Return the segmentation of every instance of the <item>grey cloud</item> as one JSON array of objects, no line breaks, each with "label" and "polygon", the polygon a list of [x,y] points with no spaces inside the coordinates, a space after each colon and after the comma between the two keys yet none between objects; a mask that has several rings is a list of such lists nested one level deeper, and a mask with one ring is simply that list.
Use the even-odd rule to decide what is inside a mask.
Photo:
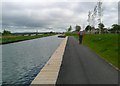
[{"label": "grey cloud", "polygon": [[118,24],[120,24],[120,0],[118,3]]},{"label": "grey cloud", "polygon": [[[36,3],[38,2],[30,3],[31,4],[27,3],[27,4],[23,2],[17,3],[19,2],[5,2],[3,3],[2,12],[2,17],[3,23],[2,21],[3,28],[5,27],[9,27],[11,26],[16,28],[16,31],[18,28],[16,27],[20,27],[22,29],[27,29],[28,26],[28,29],[37,28],[41,29],[46,29],[53,26],[54,30],[65,30],[70,25],[83,24],[83,22],[86,22],[87,25],[87,18],[88,12],[89,10],[93,10],[95,5],[96,5],[96,2],[58,2],[42,3],[43,2]],[[112,22],[107,21],[107,18],[109,18],[115,14],[117,10],[115,6],[117,4],[109,4],[104,11],[104,18],[105,22],[109,22],[105,24],[108,24],[115,23],[111,21]],[[113,20],[115,20],[114,18]],[[112,9],[109,9],[110,8]],[[107,15],[108,14],[110,15]],[[27,28],[24,28],[25,27]]]}]

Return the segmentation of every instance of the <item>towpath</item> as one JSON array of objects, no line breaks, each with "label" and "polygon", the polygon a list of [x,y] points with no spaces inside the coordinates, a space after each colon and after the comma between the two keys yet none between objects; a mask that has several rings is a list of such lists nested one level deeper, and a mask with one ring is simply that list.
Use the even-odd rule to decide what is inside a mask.
[{"label": "towpath", "polygon": [[68,40],[64,54],[62,63],[57,80],[56,84],[117,84],[118,82],[118,71],[111,66],[102,59],[97,55],[89,49],[83,45],[79,45],[77,40],[73,37],[69,37]]}]

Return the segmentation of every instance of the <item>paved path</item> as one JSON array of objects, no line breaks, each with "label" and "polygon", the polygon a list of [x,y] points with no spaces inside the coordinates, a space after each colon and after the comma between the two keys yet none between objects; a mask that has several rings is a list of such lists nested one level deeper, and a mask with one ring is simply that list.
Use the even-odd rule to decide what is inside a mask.
[{"label": "paved path", "polygon": [[77,40],[75,38],[71,37],[68,38],[68,44],[67,42],[66,49],[64,55],[63,60],[58,77],[56,84],[117,84],[118,82],[118,71],[116,70],[103,60],[93,52],[86,47],[82,45],[79,45]]}]

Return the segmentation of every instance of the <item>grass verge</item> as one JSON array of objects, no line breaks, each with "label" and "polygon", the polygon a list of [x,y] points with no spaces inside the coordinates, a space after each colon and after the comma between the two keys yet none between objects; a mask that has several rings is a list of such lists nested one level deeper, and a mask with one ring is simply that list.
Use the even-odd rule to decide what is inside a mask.
[{"label": "grass verge", "polygon": [[27,40],[38,38],[50,36],[54,35],[56,34],[42,34],[42,35],[28,36],[14,36],[16,35],[3,36],[0,38],[0,44],[6,44],[16,42]]}]

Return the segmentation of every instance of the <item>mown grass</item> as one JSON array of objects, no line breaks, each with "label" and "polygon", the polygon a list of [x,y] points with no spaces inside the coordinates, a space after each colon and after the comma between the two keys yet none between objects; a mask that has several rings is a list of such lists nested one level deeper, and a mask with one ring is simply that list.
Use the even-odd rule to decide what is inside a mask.
[{"label": "mown grass", "polygon": [[5,44],[15,42],[27,40],[38,38],[49,36],[56,35],[54,34],[42,34],[42,35],[28,36],[20,36],[12,35],[2,36],[0,39],[0,44]]},{"label": "mown grass", "polygon": [[[95,52],[101,57],[111,63],[115,66],[118,67],[118,53],[120,50],[117,48],[119,47],[118,43],[119,45],[118,40],[118,34],[86,34],[84,35],[83,44],[87,46],[93,50]],[[75,34],[70,33],[66,33],[67,36],[73,36],[78,39],[78,35],[74,33]]]}]

